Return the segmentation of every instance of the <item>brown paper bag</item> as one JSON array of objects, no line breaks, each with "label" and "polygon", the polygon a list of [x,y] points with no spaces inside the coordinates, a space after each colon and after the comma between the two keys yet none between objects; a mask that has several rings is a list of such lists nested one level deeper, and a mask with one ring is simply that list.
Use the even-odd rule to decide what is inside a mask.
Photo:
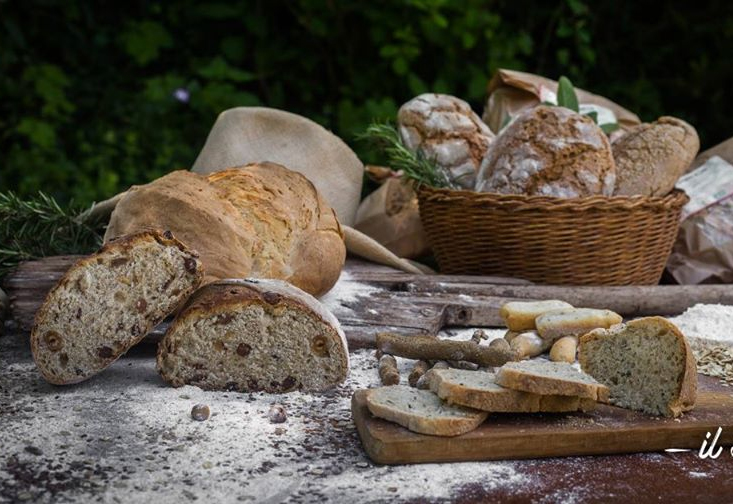
[{"label": "brown paper bag", "polygon": [[399,257],[412,258],[417,258],[427,254],[430,249],[421,223],[416,195],[410,184],[405,184],[399,177],[392,177],[385,180],[381,187],[372,193],[362,201],[357,211],[354,227],[358,230],[374,239]]},{"label": "brown paper bag", "polygon": [[[543,86],[557,93],[557,82],[553,80],[533,74],[501,68],[488,84],[488,100],[484,112],[483,119],[494,133],[498,133],[506,121],[506,117],[513,117],[525,109],[536,106],[540,103],[540,91]],[[576,93],[581,104],[592,104],[607,108],[613,112],[617,119],[619,126],[624,130],[641,123],[638,116],[608,99],[577,88]]]}]

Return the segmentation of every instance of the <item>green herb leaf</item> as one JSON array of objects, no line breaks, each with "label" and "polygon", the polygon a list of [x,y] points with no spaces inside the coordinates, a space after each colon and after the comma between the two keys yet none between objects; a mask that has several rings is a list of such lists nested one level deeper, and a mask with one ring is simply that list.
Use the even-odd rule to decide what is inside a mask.
[{"label": "green herb leaf", "polygon": [[418,187],[423,184],[433,187],[446,187],[455,188],[454,184],[448,177],[445,171],[439,168],[432,159],[428,159],[420,152],[415,152],[407,148],[402,141],[396,127],[388,123],[373,123],[367,129],[364,134],[358,135],[357,139],[366,140],[381,147],[387,158],[387,164],[394,170],[402,172],[404,177],[415,182]]},{"label": "green herb leaf", "polygon": [[558,82],[557,97],[558,105],[572,110],[579,113],[579,102],[573,86],[570,80],[566,76],[561,76]]},{"label": "green herb leaf", "polygon": [[598,124],[598,113],[595,111],[590,111],[584,114],[585,115],[589,117],[597,124]]},{"label": "green herb leaf", "polygon": [[600,127],[604,133],[609,134],[619,129],[621,127],[616,123],[608,123],[600,125]]}]

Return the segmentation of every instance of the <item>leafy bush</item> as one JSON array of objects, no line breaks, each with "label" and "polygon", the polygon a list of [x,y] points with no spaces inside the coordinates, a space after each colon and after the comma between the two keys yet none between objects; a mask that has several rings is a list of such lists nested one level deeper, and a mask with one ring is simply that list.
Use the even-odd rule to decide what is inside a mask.
[{"label": "leafy bush", "polygon": [[[733,135],[727,115],[733,99],[726,91],[733,73],[728,57],[733,35],[733,7],[724,1],[702,9],[696,4],[662,5],[657,2],[621,0],[594,5],[578,0],[547,2],[488,0],[329,1],[325,0],[125,2],[25,0],[0,3],[0,190],[12,189],[25,196],[41,189],[63,200],[74,197],[80,204],[102,199],[134,183],[142,183],[173,169],[190,167],[219,111],[237,105],[261,105],[283,108],[313,118],[349,141],[366,161],[377,161],[353,138],[373,120],[393,118],[399,104],[424,91],[446,92],[465,98],[480,112],[488,79],[500,67],[522,69],[555,77],[565,73],[578,85],[606,95],[651,120],[664,112],[691,120],[700,130],[705,145]],[[657,14],[653,24],[644,15],[651,6]]]}]

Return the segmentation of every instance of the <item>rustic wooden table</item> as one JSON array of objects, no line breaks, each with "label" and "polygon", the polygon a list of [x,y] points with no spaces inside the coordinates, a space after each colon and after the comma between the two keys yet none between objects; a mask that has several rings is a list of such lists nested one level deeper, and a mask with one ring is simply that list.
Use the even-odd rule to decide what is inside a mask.
[{"label": "rustic wooden table", "polygon": [[[728,446],[717,459],[699,457],[698,451],[406,466],[379,466],[366,458],[349,415],[349,400],[355,389],[377,383],[375,363],[369,347],[375,333],[386,328],[407,333],[435,331],[446,325],[469,326],[497,325],[496,309],[504,299],[528,296],[522,284],[496,284],[496,279],[445,277],[414,277],[351,260],[337,287],[324,300],[343,323],[352,346],[353,375],[346,384],[323,396],[209,393],[190,387],[171,389],[160,380],[153,366],[154,344],[142,344],[97,377],[69,388],[47,385],[34,368],[27,343],[28,313],[71,260],[59,258],[27,265],[6,284],[21,322],[4,325],[0,346],[0,502],[92,502],[186,501],[190,500],[296,502],[326,501],[477,502],[643,502],[652,501],[733,502],[733,455]],[[217,414],[203,424],[191,421],[188,415],[193,402],[207,402]],[[268,406],[277,400],[289,411],[287,424],[277,425],[265,421]],[[651,308],[637,305],[633,308],[640,313]]]}]

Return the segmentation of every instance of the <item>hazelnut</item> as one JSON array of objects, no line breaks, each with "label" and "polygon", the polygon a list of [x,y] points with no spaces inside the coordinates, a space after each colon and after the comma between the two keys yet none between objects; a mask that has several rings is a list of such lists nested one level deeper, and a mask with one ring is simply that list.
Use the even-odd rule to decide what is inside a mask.
[{"label": "hazelnut", "polygon": [[316,355],[324,357],[329,355],[329,352],[327,343],[327,339],[324,335],[319,335],[312,339],[311,346],[311,351]]},{"label": "hazelnut", "polygon": [[271,305],[275,305],[280,302],[281,298],[281,296],[275,292],[267,291],[262,294],[264,301]]},{"label": "hazelnut", "polygon": [[51,351],[55,352],[59,350],[63,347],[63,339],[57,332],[53,331],[47,331],[44,336],[44,341],[46,345]]},{"label": "hazelnut", "polygon": [[210,416],[210,409],[208,405],[202,404],[196,404],[191,411],[191,416],[193,420],[200,421],[206,421]]},{"label": "hazelnut", "polygon": [[271,423],[283,423],[287,420],[287,415],[285,409],[282,405],[278,404],[273,404],[270,408],[268,413],[268,417]]},{"label": "hazelnut", "polygon": [[197,260],[191,257],[187,257],[184,261],[184,267],[186,271],[192,274],[196,273],[197,269]]}]

